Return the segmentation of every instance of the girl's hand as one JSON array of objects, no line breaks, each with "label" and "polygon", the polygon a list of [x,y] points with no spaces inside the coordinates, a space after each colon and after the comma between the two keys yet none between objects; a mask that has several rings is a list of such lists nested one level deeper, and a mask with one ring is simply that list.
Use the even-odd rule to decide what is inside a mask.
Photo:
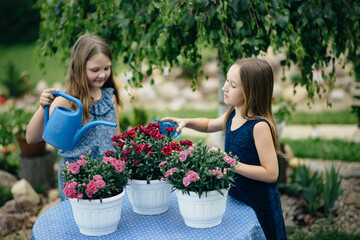
[{"label": "girl's hand", "polygon": [[52,105],[51,104],[55,98],[51,93],[61,91],[58,89],[54,88],[44,89],[40,96],[40,106],[43,108],[48,105]]},{"label": "girl's hand", "polygon": [[161,121],[169,121],[174,122],[178,124],[178,129],[177,127],[176,132],[180,132],[186,125],[186,123],[185,119],[176,118],[172,117],[164,117],[166,118],[162,118]]}]

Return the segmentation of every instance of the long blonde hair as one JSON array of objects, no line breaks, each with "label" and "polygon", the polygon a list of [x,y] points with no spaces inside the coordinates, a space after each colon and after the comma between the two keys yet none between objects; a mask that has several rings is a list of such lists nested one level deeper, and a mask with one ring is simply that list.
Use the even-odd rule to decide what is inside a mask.
[{"label": "long blonde hair", "polygon": [[[82,35],[76,42],[73,47],[69,63],[68,68],[66,79],[66,92],[72,96],[78,98],[82,102],[83,106],[83,117],[82,119],[83,123],[86,123],[90,115],[89,110],[89,106],[94,103],[92,97],[91,99],[90,90],[87,82],[86,71],[86,65],[87,61],[95,55],[100,53],[106,55],[112,62],[112,54],[109,46],[101,37],[93,35]],[[116,97],[117,104],[122,108],[122,103],[120,99],[119,93],[117,88],[113,76],[113,72],[111,68],[111,73],[109,77],[105,83],[104,82],[104,87],[110,87],[114,88],[114,93]],[[75,103],[71,102],[71,106],[75,111],[77,107]]]},{"label": "long blonde hair", "polygon": [[[242,117],[250,120],[258,118],[264,118],[269,124],[275,149],[278,154],[281,154],[280,145],[277,133],[275,121],[272,112],[272,101],[274,81],[272,68],[268,62],[264,60],[256,58],[246,58],[235,61],[234,65],[239,65],[239,73],[241,82],[243,89],[245,101],[241,114]],[[228,109],[224,124],[224,128],[225,130],[226,123],[234,107],[233,106]],[[252,112],[252,117],[248,114]]]}]

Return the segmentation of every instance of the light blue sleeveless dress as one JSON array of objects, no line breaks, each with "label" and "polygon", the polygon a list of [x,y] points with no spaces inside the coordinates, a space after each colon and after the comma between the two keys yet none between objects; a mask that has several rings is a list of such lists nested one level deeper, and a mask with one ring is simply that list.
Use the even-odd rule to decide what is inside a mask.
[{"label": "light blue sleeveless dress", "polygon": [[[61,165],[67,161],[72,162],[77,161],[80,155],[84,154],[86,155],[91,149],[93,157],[102,156],[109,150],[115,150],[112,143],[111,139],[116,133],[116,128],[102,125],[98,125],[89,129],[83,136],[79,141],[72,151],[67,151],[59,150],[58,155],[62,157],[60,163],[58,173],[58,184],[59,194],[61,201],[65,200],[67,199],[63,192],[63,187],[64,181],[60,173],[62,170]],[[88,122],[97,121],[99,120],[111,122],[118,124],[116,120],[113,97],[114,89],[112,88],[101,88],[102,94],[102,98],[96,101],[93,105],[89,107],[90,116]]]},{"label": "light blue sleeveless dress", "polygon": [[[261,181],[253,180],[235,173],[235,186],[231,187],[229,191],[229,195],[243,202],[253,208],[264,232],[267,240],[282,240],[287,238],[283,216],[281,206],[280,196],[277,187],[277,183],[266,183]],[[225,147],[225,151],[234,155],[238,156],[240,162],[247,164],[261,166],[253,136],[253,131],[255,124],[261,121],[267,122],[263,119],[248,120],[236,130],[231,131],[231,123],[236,111],[233,111],[229,117],[226,124]]]}]

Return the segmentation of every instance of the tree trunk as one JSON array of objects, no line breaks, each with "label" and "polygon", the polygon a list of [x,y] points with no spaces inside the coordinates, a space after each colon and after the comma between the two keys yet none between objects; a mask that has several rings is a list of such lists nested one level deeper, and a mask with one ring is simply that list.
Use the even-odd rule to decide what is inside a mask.
[{"label": "tree trunk", "polygon": [[53,153],[48,151],[44,154],[39,156],[33,157],[26,157],[21,154],[19,158],[20,164],[20,174],[19,174],[21,178],[25,178],[32,186],[52,186],[54,178],[54,165],[55,159]]},{"label": "tree trunk", "polygon": [[[223,85],[224,87],[225,79],[224,65],[223,58],[223,52],[220,47],[220,49],[218,52],[218,80],[219,84],[218,89],[218,115],[219,117],[223,115],[227,110],[228,106],[225,105],[224,101],[224,97],[222,89]],[[221,131],[217,133],[216,142],[217,147],[224,149],[224,144],[225,140],[224,131]]]}]

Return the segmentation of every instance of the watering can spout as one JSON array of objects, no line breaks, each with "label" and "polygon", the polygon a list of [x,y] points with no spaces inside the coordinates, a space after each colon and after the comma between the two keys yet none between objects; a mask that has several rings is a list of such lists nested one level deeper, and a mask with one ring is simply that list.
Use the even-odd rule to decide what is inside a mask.
[{"label": "watering can spout", "polygon": [[91,122],[85,125],[78,130],[73,139],[72,146],[73,147],[77,146],[76,145],[82,137],[89,129],[98,125],[104,125],[114,127],[118,126],[117,125],[117,124],[109,122],[103,121],[93,121],[95,122]]}]

